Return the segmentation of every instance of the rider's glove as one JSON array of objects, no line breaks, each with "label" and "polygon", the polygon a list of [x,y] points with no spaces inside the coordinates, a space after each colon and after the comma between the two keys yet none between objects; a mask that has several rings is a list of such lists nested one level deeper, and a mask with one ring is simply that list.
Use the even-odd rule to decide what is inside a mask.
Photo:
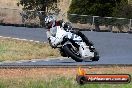
[{"label": "rider's glove", "polygon": [[55,37],[50,36],[48,39],[49,43],[52,48],[56,48],[57,47],[57,43],[56,45],[55,41],[56,40]]},{"label": "rider's glove", "polygon": [[52,48],[56,48],[56,47],[52,45],[50,37],[48,39],[49,43]]}]

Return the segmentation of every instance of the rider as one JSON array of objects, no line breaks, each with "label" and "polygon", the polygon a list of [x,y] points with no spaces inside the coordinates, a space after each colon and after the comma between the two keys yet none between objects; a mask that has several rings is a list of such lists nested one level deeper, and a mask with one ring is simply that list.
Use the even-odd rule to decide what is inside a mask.
[{"label": "rider", "polygon": [[[45,19],[45,23],[48,30],[46,33],[47,35],[48,41],[49,39],[49,43],[54,49],[63,39],[63,37],[58,35],[56,35],[57,30],[57,26],[64,27],[62,28],[66,29],[68,25],[61,20],[57,21],[56,20],[54,16],[50,15],[51,16],[47,16]],[[86,42],[85,43],[89,46],[93,46],[93,45],[81,32],[77,31],[73,31],[74,33],[82,37],[82,40]]]},{"label": "rider", "polygon": [[46,33],[47,35],[47,37],[51,46],[54,48],[63,40],[58,36],[56,34],[57,30],[57,26],[63,27],[62,26],[64,25],[63,21],[59,20],[61,21],[56,21],[55,17],[51,16],[47,16],[45,19],[45,23],[48,30]]}]

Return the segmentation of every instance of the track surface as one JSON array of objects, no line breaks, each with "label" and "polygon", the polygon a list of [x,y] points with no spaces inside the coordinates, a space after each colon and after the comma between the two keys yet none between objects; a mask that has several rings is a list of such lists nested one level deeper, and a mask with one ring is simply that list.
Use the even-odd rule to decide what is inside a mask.
[{"label": "track surface", "polygon": [[[62,58],[62,57],[54,59],[54,60],[47,59],[41,60],[22,61],[12,62],[7,62],[5,63],[1,62],[0,65],[43,65],[47,66],[49,65],[53,66],[58,65],[70,65],[68,66],[77,65],[88,65],[105,64],[132,64],[132,36],[131,34],[123,33],[119,33],[101,32],[92,32],[84,31],[83,33],[93,42],[96,48],[99,52],[101,57],[99,61],[97,62],[89,62],[91,61],[83,62],[76,62],[69,58]],[[24,39],[33,40],[43,42],[47,41],[46,34],[46,30],[41,28],[30,28],[20,27],[16,27],[0,26],[0,36],[9,37]]]}]

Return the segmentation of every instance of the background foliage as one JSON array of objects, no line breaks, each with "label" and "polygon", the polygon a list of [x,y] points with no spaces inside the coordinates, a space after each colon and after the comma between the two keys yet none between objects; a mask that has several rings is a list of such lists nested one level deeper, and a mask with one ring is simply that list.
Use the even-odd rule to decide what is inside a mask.
[{"label": "background foliage", "polygon": [[132,7],[130,7],[132,6],[128,4],[128,0],[82,0],[84,1],[80,0],[72,0],[72,3],[68,12],[70,14],[78,14],[83,15],[81,14],[85,15],[98,16],[104,17],[109,16],[127,17],[127,15],[129,18],[130,14],[129,17],[128,14],[128,10],[130,11]]},{"label": "background foliage", "polygon": [[[68,18],[71,22],[75,23],[79,22],[80,23],[91,23],[92,25],[93,19],[92,15],[93,16],[101,16],[99,17],[95,17],[94,22],[95,26],[99,28],[98,26],[101,25],[108,25],[119,26],[117,27],[124,25],[128,25],[129,23],[129,19],[127,18],[132,18],[132,7],[128,2],[128,0],[82,0],[84,1],[80,0],[72,0],[72,2],[70,6],[70,8],[68,12]],[[117,19],[117,17],[126,18],[128,19]],[[105,17],[114,17],[112,18],[103,18]],[[73,14],[75,15],[69,15],[71,14]],[[76,15],[74,14],[78,14],[79,15]]]},{"label": "background foliage", "polygon": [[[28,16],[33,17],[32,19],[36,17],[37,16],[39,16],[41,24],[40,22],[40,24],[44,25],[44,24],[43,20],[45,19],[43,19],[45,15],[51,11],[59,12],[59,10],[57,6],[57,2],[59,2],[59,0],[20,0],[17,5],[19,6],[20,5],[24,6],[23,7],[23,11],[25,11],[25,12]],[[36,11],[44,11],[40,13],[39,13],[34,12]],[[34,11],[33,13],[29,11],[32,11],[30,10]]]}]

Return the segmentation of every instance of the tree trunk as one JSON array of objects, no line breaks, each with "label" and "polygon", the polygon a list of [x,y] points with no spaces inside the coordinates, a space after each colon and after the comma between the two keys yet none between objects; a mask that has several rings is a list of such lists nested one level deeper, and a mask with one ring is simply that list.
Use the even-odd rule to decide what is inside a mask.
[{"label": "tree trunk", "polygon": [[42,14],[39,16],[40,21],[40,25],[41,27],[45,27],[45,23],[46,11],[46,6],[44,5],[41,9],[41,11],[45,11],[40,13]]},{"label": "tree trunk", "polygon": [[100,31],[99,25],[97,24],[95,24],[95,31]]}]

